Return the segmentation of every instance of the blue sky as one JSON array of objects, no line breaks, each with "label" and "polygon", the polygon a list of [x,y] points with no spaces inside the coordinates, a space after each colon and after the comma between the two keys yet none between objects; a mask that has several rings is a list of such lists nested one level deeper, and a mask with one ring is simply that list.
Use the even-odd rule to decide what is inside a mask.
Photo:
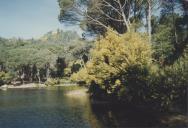
[{"label": "blue sky", "polygon": [[59,28],[63,30],[78,30],[79,28],[78,26],[66,27],[66,25],[65,24],[61,24],[58,20],[59,10],[59,8],[57,0],[0,0],[0,37],[10,38],[15,37],[19,38],[18,37],[26,39],[32,38],[37,38],[49,31],[58,29]]}]

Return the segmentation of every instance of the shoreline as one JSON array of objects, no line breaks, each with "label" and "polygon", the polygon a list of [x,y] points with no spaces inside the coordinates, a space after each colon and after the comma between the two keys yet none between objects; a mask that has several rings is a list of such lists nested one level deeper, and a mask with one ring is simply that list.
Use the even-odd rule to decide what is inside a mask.
[{"label": "shoreline", "polygon": [[34,83],[28,83],[30,84],[25,84],[14,86],[16,85],[4,85],[0,87],[0,90],[13,89],[23,89],[36,88],[40,88],[53,87],[53,86],[56,87],[60,87],[60,86],[64,87],[68,86],[66,87],[72,86],[76,86],[78,85],[74,83],[70,84],[72,83],[68,84],[62,84],[50,86],[49,85]]}]

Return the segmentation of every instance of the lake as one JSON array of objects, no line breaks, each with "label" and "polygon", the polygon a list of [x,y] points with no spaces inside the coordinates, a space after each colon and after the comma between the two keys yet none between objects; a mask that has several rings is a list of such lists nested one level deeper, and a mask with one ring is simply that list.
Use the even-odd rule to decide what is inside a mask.
[{"label": "lake", "polygon": [[110,105],[104,104],[103,105],[99,104],[91,104],[90,99],[86,96],[80,96],[72,97],[65,94],[71,90],[66,87],[48,87],[50,88],[36,89],[10,89],[6,91],[0,90],[0,128],[108,128],[113,127],[111,128],[121,127],[125,128],[134,127],[143,127],[160,126],[159,121],[154,119],[156,118],[146,112],[135,111],[134,109],[130,110],[126,110],[126,108],[118,108],[118,104],[115,108]]}]

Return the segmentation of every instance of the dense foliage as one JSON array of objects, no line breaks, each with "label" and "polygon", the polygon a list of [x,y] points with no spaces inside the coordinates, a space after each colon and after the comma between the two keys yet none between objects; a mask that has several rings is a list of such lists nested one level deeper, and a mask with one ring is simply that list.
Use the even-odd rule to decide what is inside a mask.
[{"label": "dense foliage", "polygon": [[[143,79],[144,83],[144,75],[148,74],[150,66],[152,62],[152,52],[151,45],[147,41],[146,35],[141,35],[138,33],[127,33],[123,35],[117,35],[113,33],[109,32],[105,37],[96,42],[94,49],[92,49],[91,54],[91,58],[84,68],[77,73],[72,75],[73,80],[81,81],[85,81],[88,86],[89,84],[91,89],[97,85],[103,92],[121,97],[124,92],[122,91],[128,90],[129,86],[141,86],[139,80]],[[131,77],[135,78],[135,79],[127,81]],[[95,93],[95,90],[90,90],[94,93]],[[140,77],[138,81],[135,80]],[[137,83],[131,83],[132,81]]]},{"label": "dense foliage", "polygon": [[161,66],[156,63],[158,61],[151,57],[154,54],[150,43],[149,44],[146,36],[140,33],[136,33],[132,32],[121,35],[113,34],[115,33],[108,32],[106,36],[100,39],[95,43],[95,47],[91,51],[91,59],[86,63],[85,67],[81,69],[78,73],[74,73],[71,78],[79,83],[84,84],[89,86],[89,90],[91,95],[95,98],[113,100],[118,101],[129,102],[136,105],[150,105],[154,106],[158,108],[166,108],[170,107],[173,103],[178,102],[185,105],[186,101],[186,90],[188,83],[187,79],[188,75],[187,66],[187,52],[185,52],[183,57],[176,61],[173,65],[160,68]]},{"label": "dense foliage", "polygon": [[[11,39],[1,39],[0,44],[0,71],[5,74],[0,77],[1,79],[5,79],[6,75],[11,74],[15,76],[13,80],[16,81],[20,80],[21,82],[25,81],[32,82],[36,81],[40,82],[45,81],[49,78],[52,77],[58,77],[60,78],[66,75],[66,72],[64,72],[65,67],[66,68],[72,68],[73,63],[79,58],[75,57],[75,56],[76,49],[80,48],[80,52],[83,48],[83,53],[78,53],[77,51],[76,55],[81,57],[86,53],[84,50],[87,46],[89,49],[89,44],[86,45],[86,41],[82,40],[75,32],[65,32],[58,30],[55,32],[50,32],[44,35],[44,36],[37,40],[31,39],[33,40]],[[5,80],[0,80],[3,81],[7,81]],[[3,83],[5,82],[0,82]]]},{"label": "dense foliage", "polygon": [[13,77],[10,73],[2,72],[0,72],[0,86],[6,84],[10,83]]}]

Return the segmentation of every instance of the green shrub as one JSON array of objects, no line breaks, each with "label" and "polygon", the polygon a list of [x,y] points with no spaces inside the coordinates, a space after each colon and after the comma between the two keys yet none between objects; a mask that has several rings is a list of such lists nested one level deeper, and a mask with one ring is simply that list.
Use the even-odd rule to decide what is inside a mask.
[{"label": "green shrub", "polygon": [[148,82],[150,86],[149,91],[150,89],[150,100],[149,98],[150,103],[155,104],[152,106],[157,106],[164,109],[168,109],[172,107],[175,103],[176,106],[183,106],[185,107],[187,102],[187,98],[188,78],[188,57],[186,52],[185,55],[178,60],[172,65],[161,68],[158,68],[157,72],[150,74],[148,81]]},{"label": "green shrub", "polygon": [[47,82],[46,80],[45,85],[50,86],[58,85],[62,84],[71,83],[70,78],[68,77],[65,77],[61,78],[51,78],[47,79]]},{"label": "green shrub", "polygon": [[13,78],[13,75],[9,73],[3,72],[4,71],[0,72],[0,86],[4,84],[6,84],[10,83]]},{"label": "green shrub", "polygon": [[169,109],[173,104],[186,103],[186,98],[188,82],[188,60],[187,53],[181,58],[171,66],[162,67],[156,64],[152,57],[152,51],[151,47],[146,38],[142,35],[138,33],[127,33],[120,36],[112,33],[108,33],[107,36],[101,39],[95,43],[95,47],[91,52],[91,59],[87,62],[85,67],[81,69],[78,73],[74,73],[71,77],[72,80],[83,83],[87,85],[92,96],[101,98],[102,97],[106,97],[109,99],[117,99],[124,102],[128,102],[135,105],[140,105],[149,106],[155,108],[159,110],[164,109]]}]

